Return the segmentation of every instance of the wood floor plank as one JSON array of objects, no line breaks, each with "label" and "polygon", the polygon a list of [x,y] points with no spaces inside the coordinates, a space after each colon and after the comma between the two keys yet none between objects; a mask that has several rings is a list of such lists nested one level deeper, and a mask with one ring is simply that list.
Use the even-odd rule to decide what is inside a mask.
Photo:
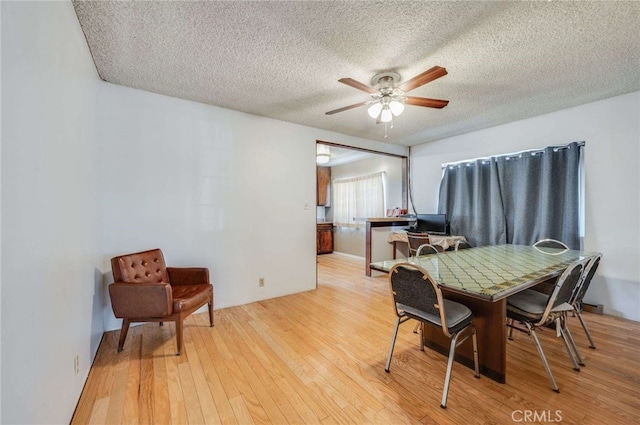
[{"label": "wood floor plank", "polygon": [[206,382],[217,409],[221,422],[226,425],[235,425],[238,423],[228,396],[220,379],[217,366],[224,364],[221,362],[217,362],[209,348],[214,344],[208,337],[211,332],[215,332],[215,330],[209,327],[208,320],[205,324],[204,315],[195,315],[194,320],[199,326],[192,331],[196,342],[198,355],[200,360]]},{"label": "wood floor plank", "polygon": [[188,423],[188,419],[184,399],[183,391],[180,379],[180,375],[178,369],[178,363],[176,358],[175,333],[175,329],[167,323],[160,329],[164,342],[160,354],[164,355],[169,404],[170,416],[166,421],[175,424],[181,424]]},{"label": "wood floor plank", "polygon": [[124,349],[130,350],[130,363],[128,373],[126,379],[126,392],[123,415],[122,421],[127,424],[139,424],[140,414],[139,416],[140,407],[139,398],[141,370],[142,334],[138,333],[127,337],[131,342],[128,348],[126,344]]},{"label": "wood floor plank", "polygon": [[[454,363],[446,410],[440,407],[447,357],[431,350],[421,351],[411,321],[399,328],[390,374],[383,371],[395,320],[386,275],[365,276],[362,259],[336,254],[318,256],[318,289],[216,311],[216,327],[209,327],[207,313],[189,316],[185,322],[185,346],[183,356],[176,356],[175,325],[167,322],[162,328],[155,323],[132,327],[122,353],[116,353],[119,331],[105,333],[71,423],[135,424],[140,423],[177,424],[221,423],[229,425],[244,424],[489,424],[513,423],[525,411],[540,415],[559,414],[563,424],[609,424],[634,423],[640,415],[640,323],[604,315],[583,313],[598,348],[592,351],[576,317],[569,318],[569,325],[586,364],[579,373],[573,370],[562,343],[551,329],[542,329],[538,334],[561,392],[553,392],[531,337],[521,333],[507,343],[507,382],[501,385],[485,377],[474,378],[472,369]],[[538,415],[537,423],[548,423],[551,418]]]}]

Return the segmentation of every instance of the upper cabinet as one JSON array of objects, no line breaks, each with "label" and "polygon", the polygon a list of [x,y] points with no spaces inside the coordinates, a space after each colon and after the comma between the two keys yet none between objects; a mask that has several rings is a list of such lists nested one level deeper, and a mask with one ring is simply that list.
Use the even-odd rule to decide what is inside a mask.
[{"label": "upper cabinet", "polygon": [[331,171],[331,167],[317,167],[317,206],[330,206],[330,191]]}]

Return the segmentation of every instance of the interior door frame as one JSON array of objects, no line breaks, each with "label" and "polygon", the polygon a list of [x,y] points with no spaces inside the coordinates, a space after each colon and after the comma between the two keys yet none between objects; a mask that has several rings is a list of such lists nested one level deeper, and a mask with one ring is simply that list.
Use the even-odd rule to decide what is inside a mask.
[{"label": "interior door frame", "polygon": [[[332,147],[337,147],[337,148],[354,150],[379,155],[384,155],[401,159],[402,161],[401,165],[402,169],[401,171],[402,177],[402,208],[408,211],[409,199],[409,156],[378,151],[370,149],[357,147],[321,140],[316,140],[316,145],[320,144]],[[316,290],[318,286],[318,255],[316,252]],[[316,248],[317,246],[317,229],[316,231]],[[317,187],[317,172],[316,174],[316,189]],[[317,225],[317,219],[316,221],[316,227]]]},{"label": "interior door frame", "polygon": [[370,149],[357,147],[321,140],[316,140],[316,145],[319,144],[345,149],[360,151],[378,155],[382,155],[400,158],[402,161],[402,208],[408,210],[408,197],[409,189],[408,191],[409,155],[402,155],[378,151]]}]

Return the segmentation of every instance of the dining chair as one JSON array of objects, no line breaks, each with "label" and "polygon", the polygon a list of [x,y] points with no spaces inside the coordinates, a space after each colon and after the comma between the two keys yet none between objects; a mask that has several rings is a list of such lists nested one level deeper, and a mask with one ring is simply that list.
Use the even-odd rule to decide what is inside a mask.
[{"label": "dining chair", "polygon": [[563,242],[555,239],[551,239],[547,238],[548,239],[543,239],[539,240],[533,244],[534,247],[541,248],[554,248],[567,250],[570,248]]},{"label": "dining chair", "polygon": [[[551,255],[556,255],[569,249],[567,245],[561,241],[548,238],[539,240],[533,244],[533,247],[537,248],[540,252]],[[558,278],[553,278],[538,284],[533,290],[549,295],[553,292]],[[513,338],[513,328],[510,327],[508,337],[511,341]],[[512,325],[514,320],[508,319],[508,325]],[[544,248],[549,248],[552,250],[547,250]],[[557,250],[564,250],[562,251],[555,251]]]},{"label": "dining chair", "polygon": [[[507,298],[507,318],[512,320],[508,323],[510,330],[515,329],[532,336],[554,391],[559,393],[559,389],[554,378],[539,340],[536,333],[536,328],[554,323],[557,336],[562,337],[565,348],[573,364],[574,370],[579,371],[579,366],[576,357],[584,365],[569,329],[566,325],[567,313],[573,311],[573,307],[570,303],[574,292],[580,283],[582,273],[586,260],[578,260],[569,265],[557,281],[554,290],[550,296],[530,289],[517,293]],[[513,323],[518,322],[525,326],[525,329],[518,326]]]},{"label": "dining chair", "polygon": [[417,248],[415,256],[420,256],[424,255],[437,254],[439,253],[438,249],[434,246],[430,244],[426,243],[424,243]]},{"label": "dining chair", "polygon": [[464,305],[444,298],[439,287],[424,269],[416,265],[408,263],[399,263],[392,268],[389,273],[389,286],[393,302],[394,313],[397,317],[385,367],[385,371],[389,373],[393,353],[399,326],[407,320],[414,319],[420,321],[420,349],[424,352],[424,326],[427,325],[442,329],[443,334],[451,339],[446,373],[441,402],[441,407],[446,408],[447,399],[452,367],[456,348],[470,337],[472,337],[475,374],[476,379],[480,377],[478,359],[476,330],[473,323],[473,315],[470,309]]},{"label": "dining chair", "polygon": [[424,244],[429,244],[429,237],[428,233],[420,232],[415,232],[407,231],[407,234],[409,249],[410,256],[416,256],[417,250]]},{"label": "dining chair", "polygon": [[456,251],[472,248],[471,244],[468,241],[464,240],[460,240],[456,241],[454,249]]},{"label": "dining chair", "polygon": [[580,283],[574,293],[570,304],[574,307],[574,312],[577,316],[586,335],[589,341],[589,348],[596,349],[594,342],[582,315],[581,313],[583,305],[583,299],[586,293],[598,267],[602,256],[600,253],[589,258],[582,274]]}]

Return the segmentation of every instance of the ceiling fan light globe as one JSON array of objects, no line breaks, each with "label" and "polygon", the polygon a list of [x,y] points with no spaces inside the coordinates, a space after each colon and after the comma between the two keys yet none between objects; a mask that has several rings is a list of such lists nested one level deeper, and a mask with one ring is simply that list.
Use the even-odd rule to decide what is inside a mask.
[{"label": "ceiling fan light globe", "polygon": [[387,107],[383,109],[380,116],[380,121],[384,123],[392,121],[393,116],[391,110],[388,108],[390,107]]},{"label": "ceiling fan light globe", "polygon": [[401,102],[394,100],[393,100],[389,103],[389,107],[394,116],[398,116],[404,111],[405,105]]},{"label": "ceiling fan light globe", "polygon": [[378,117],[382,109],[382,104],[378,102],[376,102],[371,105],[368,109],[368,113],[372,119],[373,117],[374,119]]}]

